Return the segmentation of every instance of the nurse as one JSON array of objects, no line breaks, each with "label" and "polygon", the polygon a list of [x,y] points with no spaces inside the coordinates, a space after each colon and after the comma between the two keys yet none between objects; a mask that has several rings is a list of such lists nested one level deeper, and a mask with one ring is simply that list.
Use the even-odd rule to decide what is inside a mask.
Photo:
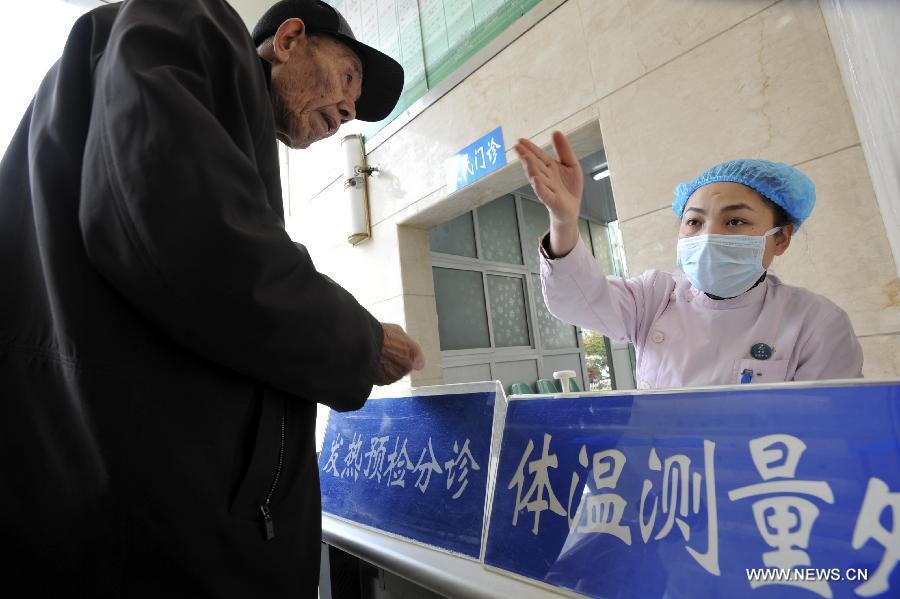
[{"label": "nurse", "polygon": [[650,270],[632,279],[606,275],[582,242],[577,227],[584,181],[581,168],[567,139],[556,131],[552,140],[557,159],[524,138],[515,146],[531,185],[550,213],[550,230],[540,243],[542,288],[547,307],[558,319],[634,344],[637,353],[637,385],[643,389],[862,377],[862,351],[846,313],[828,299],[808,290],[786,284],[766,270],[775,258],[787,252],[793,235],[809,215],[815,203],[815,186],[807,176],[791,165],[760,160],[736,160],[716,165],[676,188],[672,207],[681,222],[677,250],[678,273]]}]

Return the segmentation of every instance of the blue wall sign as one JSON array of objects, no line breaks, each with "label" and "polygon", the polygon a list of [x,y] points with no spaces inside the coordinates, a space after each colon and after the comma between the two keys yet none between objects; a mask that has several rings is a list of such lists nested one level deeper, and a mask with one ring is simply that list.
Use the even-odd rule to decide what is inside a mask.
[{"label": "blue wall sign", "polygon": [[688,597],[900,597],[900,381],[850,386],[729,389],[689,392],[513,400],[509,402],[485,550],[485,565],[593,597],[637,598]]},{"label": "blue wall sign", "polygon": [[503,143],[502,127],[498,127],[467,146],[445,161],[446,184],[449,192],[457,190],[501,168],[506,165],[504,141]]},{"label": "blue wall sign", "polygon": [[323,511],[337,516],[475,559],[479,559],[482,542],[490,450],[496,391],[368,400],[361,410],[346,413],[330,412],[319,463]]}]

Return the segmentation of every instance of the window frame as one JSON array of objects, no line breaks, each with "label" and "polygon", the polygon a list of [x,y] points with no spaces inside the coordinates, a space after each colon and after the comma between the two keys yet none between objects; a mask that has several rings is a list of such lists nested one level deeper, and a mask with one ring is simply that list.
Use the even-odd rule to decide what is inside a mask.
[{"label": "window frame", "polygon": [[[492,378],[497,379],[497,365],[501,363],[534,360],[539,378],[550,378],[552,374],[542,377],[540,373],[545,372],[545,357],[560,356],[574,356],[578,360],[582,385],[586,390],[588,382],[581,326],[571,325],[574,329],[576,345],[572,347],[552,349],[545,347],[536,322],[537,308],[535,298],[537,294],[532,281],[532,274],[539,274],[539,268],[530,267],[525,255],[529,251],[536,252],[538,248],[527,244],[522,201],[540,202],[536,197],[521,190],[499,194],[495,200],[508,196],[513,196],[520,248],[522,252],[522,265],[492,261],[482,259],[481,233],[477,207],[467,211],[472,217],[476,254],[474,258],[431,251],[432,268],[445,268],[481,272],[487,316],[490,347],[452,350],[440,350],[442,367],[449,368],[481,365],[486,364],[489,368]],[[530,346],[496,347],[494,327],[490,304],[490,292],[487,279],[490,275],[515,277],[522,281],[525,298],[525,308]],[[595,222],[582,216],[587,222]]]}]

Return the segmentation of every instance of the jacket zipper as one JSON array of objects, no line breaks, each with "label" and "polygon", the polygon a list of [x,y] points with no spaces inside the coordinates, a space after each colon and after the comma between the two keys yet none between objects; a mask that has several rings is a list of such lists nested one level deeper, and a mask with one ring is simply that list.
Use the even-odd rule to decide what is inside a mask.
[{"label": "jacket zipper", "polygon": [[274,526],[274,521],[271,512],[271,500],[279,484],[284,462],[286,450],[286,403],[284,403],[284,412],[281,418],[280,433],[280,445],[278,461],[273,479],[268,492],[263,503],[259,506],[260,518],[264,537],[267,542],[275,537]]}]

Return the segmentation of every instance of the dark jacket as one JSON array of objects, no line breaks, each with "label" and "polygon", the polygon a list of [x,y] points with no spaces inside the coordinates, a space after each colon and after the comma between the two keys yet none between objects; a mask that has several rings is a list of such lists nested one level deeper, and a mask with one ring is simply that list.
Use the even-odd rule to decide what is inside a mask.
[{"label": "dark jacket", "polygon": [[[32,597],[315,597],[320,549],[320,503],[314,441],[316,402],[342,410],[362,406],[374,381],[382,345],[381,325],[344,290],[316,271],[307,253],[285,234],[268,73],[238,15],[222,0],[132,0],[91,11],[75,24],[61,58],[44,79],[0,165],[0,540],[4,547],[0,570],[6,588],[24,588]],[[261,505],[272,514],[269,538],[261,516]]]}]

